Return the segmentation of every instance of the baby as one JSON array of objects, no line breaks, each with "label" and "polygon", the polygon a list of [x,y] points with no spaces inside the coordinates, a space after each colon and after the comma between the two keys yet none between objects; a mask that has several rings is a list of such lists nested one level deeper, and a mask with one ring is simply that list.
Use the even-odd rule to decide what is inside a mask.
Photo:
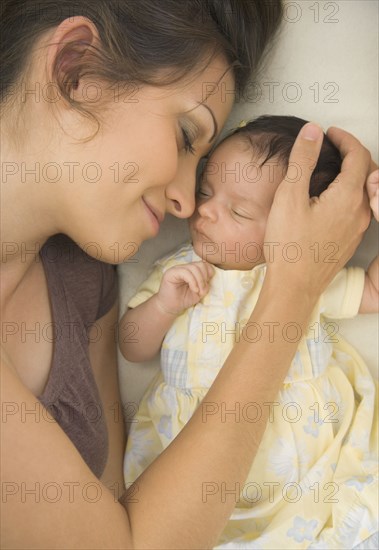
[{"label": "baby", "polygon": [[[272,242],[264,244],[265,227],[275,192],[287,169],[289,155],[297,134],[306,121],[294,117],[264,116],[237,129],[215,149],[204,170],[197,194],[196,210],[189,223],[192,242],[158,261],[154,270],[129,303],[120,325],[121,332],[131,322],[139,328],[134,342],[120,340],[121,350],[126,359],[136,362],[147,361],[161,349],[161,370],[143,398],[130,432],[124,466],[125,482],[133,482],[177,435],[205,396],[236,341],[243,337],[253,343],[260,338],[260,327],[247,321],[258,299],[267,264],[275,253],[284,254],[287,261],[296,262],[301,253],[312,253],[319,262],[320,246],[329,253],[325,261],[333,261],[339,252],[336,243],[315,243],[305,252],[295,243],[289,243],[279,251]],[[302,335],[294,323],[278,329],[273,319],[272,330],[282,330],[283,337],[298,342],[298,348],[276,402],[264,404],[270,408],[269,423],[245,484],[240,487],[226,487],[204,479],[203,500],[218,491],[220,498],[235,498],[236,508],[221,536],[218,547],[251,548],[351,548],[377,532],[377,499],[376,386],[362,358],[338,335],[338,324],[325,318],[337,319],[378,311],[378,288],[379,262],[377,257],[366,271],[357,267],[344,268],[336,277],[320,299],[310,321],[308,334]],[[310,183],[310,197],[318,197],[340,171],[341,161],[338,151],[325,136],[321,153]],[[221,422],[232,416],[253,422],[262,414],[260,404],[237,404],[233,412],[216,403],[207,403],[205,415],[219,414]],[[296,185],[296,166],[292,173]]]}]

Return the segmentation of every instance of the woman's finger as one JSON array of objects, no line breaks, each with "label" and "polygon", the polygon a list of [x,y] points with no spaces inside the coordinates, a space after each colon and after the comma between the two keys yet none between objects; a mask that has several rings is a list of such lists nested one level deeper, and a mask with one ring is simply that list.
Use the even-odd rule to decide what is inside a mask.
[{"label": "woman's finger", "polygon": [[341,169],[341,173],[331,185],[342,185],[346,188],[354,190],[357,189],[363,189],[364,184],[371,168],[371,156],[368,150],[362,146],[358,139],[349,133],[341,129],[332,126],[326,133],[339,150],[343,160]]},{"label": "woman's finger", "polygon": [[287,173],[284,180],[279,186],[278,191],[287,193],[291,193],[293,198],[304,203],[304,199],[309,203],[309,185],[311,176],[318,159],[323,139],[323,131],[319,126],[313,123],[307,123],[302,128],[298,135],[291,151]]}]

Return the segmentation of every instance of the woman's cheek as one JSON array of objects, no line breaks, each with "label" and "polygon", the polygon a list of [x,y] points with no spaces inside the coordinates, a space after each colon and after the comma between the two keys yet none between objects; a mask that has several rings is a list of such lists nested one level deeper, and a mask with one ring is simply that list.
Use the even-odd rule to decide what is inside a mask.
[{"label": "woman's cheek", "polygon": [[147,155],[144,161],[144,169],[149,171],[149,181],[153,182],[153,186],[164,186],[169,184],[174,181],[178,173],[179,167],[179,155],[176,140],[169,139],[164,134],[161,139],[157,139],[153,142],[149,144],[149,150],[146,151]]}]

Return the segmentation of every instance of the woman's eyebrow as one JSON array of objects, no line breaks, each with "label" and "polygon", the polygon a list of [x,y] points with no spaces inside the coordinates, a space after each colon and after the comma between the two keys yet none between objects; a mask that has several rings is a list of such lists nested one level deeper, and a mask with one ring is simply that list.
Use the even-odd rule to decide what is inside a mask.
[{"label": "woman's eyebrow", "polygon": [[214,113],[210,107],[206,104],[201,102],[198,102],[198,105],[205,107],[209,112],[211,114],[214,126],[214,131],[210,139],[209,139],[208,143],[211,143],[214,139],[216,136],[218,132],[218,126],[217,121],[215,117]]}]

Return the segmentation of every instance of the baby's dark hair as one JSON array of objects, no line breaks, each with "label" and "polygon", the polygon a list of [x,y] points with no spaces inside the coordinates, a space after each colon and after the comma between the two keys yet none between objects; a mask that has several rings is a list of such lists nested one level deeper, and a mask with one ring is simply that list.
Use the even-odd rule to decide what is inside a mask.
[{"label": "baby's dark hair", "polygon": [[[226,137],[226,139],[236,136],[246,139],[254,149],[254,152],[259,156],[261,165],[272,159],[276,159],[287,168],[289,160],[290,153],[296,138],[300,130],[307,122],[306,120],[292,116],[273,116],[265,115],[249,122],[244,126],[238,128]],[[337,176],[340,172],[342,160],[339,151],[325,134],[318,161],[311,177],[309,191],[310,197],[319,196]]]}]

